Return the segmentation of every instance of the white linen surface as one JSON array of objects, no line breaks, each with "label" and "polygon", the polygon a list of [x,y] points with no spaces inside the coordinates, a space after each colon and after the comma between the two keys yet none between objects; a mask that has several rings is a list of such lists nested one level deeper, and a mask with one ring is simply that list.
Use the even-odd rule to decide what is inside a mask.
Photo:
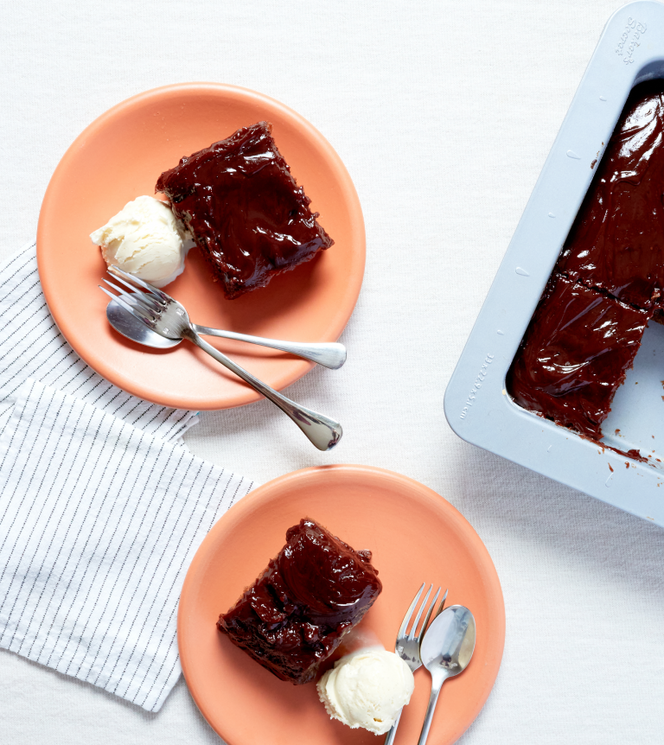
[{"label": "white linen surface", "polygon": [[0,438],[0,647],[100,687],[150,711],[158,711],[180,674],[176,635],[177,604],[184,577],[196,549],[217,518],[252,487],[249,481],[191,455],[184,447],[169,443],[73,396],[28,379],[18,392],[10,420]]},{"label": "white linen surface", "polygon": [[[194,454],[264,482],[301,467],[334,463],[357,463],[387,468],[417,479],[444,496],[469,519],[492,555],[502,584],[507,612],[507,638],[500,674],[486,704],[459,745],[660,745],[664,728],[664,530],[461,441],[445,423],[443,392],[606,21],[624,0],[417,0],[340,0],[325,3],[199,0],[184,4],[169,0],[57,1],[24,0],[5,9],[0,50],[0,259],[34,237],[44,191],[63,153],[86,126],[112,106],[149,88],[181,82],[210,81],[242,86],[277,99],[307,118],[329,141],[345,163],[359,193],[367,231],[367,266],[359,302],[341,340],[348,348],[348,363],[339,371],[314,369],[287,390],[289,396],[342,422],[345,436],[331,453],[318,453],[285,416],[267,402],[219,412],[204,412],[183,439]],[[8,652],[0,652],[0,740],[18,744],[88,745],[102,737],[105,745],[215,745],[220,742],[198,711],[181,678],[156,717],[88,684],[60,675]],[[444,686],[436,715],[449,716]],[[417,672],[417,685],[426,685],[426,671]],[[573,660],[573,675],[563,661]]]}]

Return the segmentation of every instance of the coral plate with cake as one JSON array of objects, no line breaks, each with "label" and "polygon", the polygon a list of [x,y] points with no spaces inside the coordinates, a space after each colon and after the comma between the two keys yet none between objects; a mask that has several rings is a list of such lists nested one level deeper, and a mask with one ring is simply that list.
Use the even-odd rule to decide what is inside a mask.
[{"label": "coral plate with cake", "polygon": [[[453,743],[476,717],[491,690],[500,665],[505,631],[504,607],[499,580],[488,552],[469,523],[443,498],[425,486],[398,474],[364,466],[347,465],[313,468],[291,473],[261,486],[230,509],[212,529],[195,555],[183,586],[178,617],[178,639],[182,669],[193,698],[208,722],[225,741],[239,745],[311,745],[376,745],[376,734],[330,719],[313,683],[298,686],[285,682],[260,665],[216,629],[217,620],[265,570],[268,559],[276,557],[284,546],[284,534],[307,514],[355,549],[371,549],[371,564],[378,568],[383,590],[356,628],[374,636],[385,649],[394,649],[395,637],[404,613],[423,578],[436,584],[449,584],[449,599],[471,604],[477,619],[478,641],[473,665],[446,690],[446,715],[435,719],[431,736],[441,745]],[[417,741],[428,699],[426,679],[417,680],[411,701],[402,714],[399,732],[404,741]],[[405,502],[409,510],[408,530],[404,530],[403,513]]]},{"label": "coral plate with cake", "polygon": [[[37,254],[40,277],[49,308],[65,338],[82,358],[101,375],[133,395],[164,405],[195,410],[225,408],[258,401],[258,394],[191,345],[182,345],[166,352],[149,351],[124,339],[107,325],[105,314],[106,297],[96,288],[106,268],[100,252],[90,248],[89,234],[137,196],[153,194],[159,175],[175,166],[184,155],[194,153],[256,122],[270,121],[275,139],[298,184],[302,185],[325,230],[334,238],[335,246],[264,287],[228,302],[212,280],[203,258],[190,250],[184,273],[168,286],[168,292],[184,304],[195,323],[268,337],[314,342],[337,340],[351,315],[361,287],[365,260],[365,231],[360,204],[348,172],[330,144],[311,124],[286,106],[266,96],[233,86],[195,83],[169,86],[148,91],[117,105],[94,121],[72,144],[54,172],[42,204],[37,235]],[[282,389],[309,371],[313,364],[275,352],[225,340],[214,340],[215,345],[274,388]]]}]

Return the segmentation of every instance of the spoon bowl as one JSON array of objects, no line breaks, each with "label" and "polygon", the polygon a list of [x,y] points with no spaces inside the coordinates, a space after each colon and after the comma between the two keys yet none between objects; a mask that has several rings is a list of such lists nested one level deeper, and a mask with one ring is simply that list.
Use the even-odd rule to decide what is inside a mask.
[{"label": "spoon bowl", "polygon": [[113,299],[108,304],[106,310],[107,319],[112,327],[119,333],[132,341],[155,348],[164,349],[172,347],[181,343],[182,339],[172,339],[161,335],[152,330],[143,322],[134,316]]}]

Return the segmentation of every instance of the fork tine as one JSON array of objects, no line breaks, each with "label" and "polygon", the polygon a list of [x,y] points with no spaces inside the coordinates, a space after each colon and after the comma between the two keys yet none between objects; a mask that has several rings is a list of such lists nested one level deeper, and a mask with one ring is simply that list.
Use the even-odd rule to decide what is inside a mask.
[{"label": "fork tine", "polygon": [[153,301],[143,292],[132,292],[131,294],[106,279],[102,278],[102,282],[106,282],[108,286],[113,288],[118,294],[113,296],[114,301],[121,298],[128,304],[146,314],[152,321],[156,321],[159,317],[160,307],[155,305]]},{"label": "fork tine", "polygon": [[420,630],[420,632],[416,638],[421,638],[424,633],[428,627],[429,621],[439,596],[442,588],[439,587],[430,605]]},{"label": "fork tine", "polygon": [[[136,293],[140,290],[132,283],[127,280],[123,277],[116,273],[110,273],[110,266],[108,273],[114,280],[119,282],[129,289]],[[104,279],[105,282],[109,280]]]},{"label": "fork tine", "polygon": [[397,638],[405,637],[407,627],[419,599],[424,589],[426,583],[423,583],[419,589],[408,609],[405,615],[402,623],[398,631]]},{"label": "fork tine", "polygon": [[132,285],[132,290],[137,285],[149,292],[149,293],[163,301],[169,298],[168,296],[155,287],[136,276],[128,273],[114,265],[108,265],[108,272],[115,276],[120,281],[124,280]]},{"label": "fork tine", "polygon": [[424,609],[427,605],[429,597],[433,588],[431,584],[421,604],[410,633],[407,639],[411,640],[415,639],[415,633]]},{"label": "fork tine", "polygon": [[[111,275],[114,279],[122,284],[132,292],[132,297],[139,301],[145,302],[148,306],[157,311],[161,310],[164,306],[156,296],[142,292],[137,288],[122,278]],[[114,288],[118,292],[124,295],[127,295],[126,291],[104,277],[102,281]]]},{"label": "fork tine", "polygon": [[440,604],[434,616],[434,618],[438,616],[444,609],[445,604],[448,594],[448,590],[447,588],[440,602]]},{"label": "fork tine", "polygon": [[129,304],[122,296],[115,295],[102,286],[100,284],[98,287],[113,300],[122,306],[126,310],[139,320],[151,327],[154,323],[154,318],[146,312],[143,308]]},{"label": "fork tine", "polygon": [[117,285],[104,278],[101,280],[111,287],[120,294],[114,298],[121,297],[132,306],[137,307],[146,312],[150,311],[152,320],[156,320],[159,316],[161,308],[154,300],[144,293],[137,291],[132,292],[131,294]]},{"label": "fork tine", "polygon": [[[119,293],[124,296],[128,295],[127,291],[108,279],[102,276],[102,281],[111,287]],[[127,288],[132,289],[132,295],[136,296],[139,295],[139,291],[132,287],[128,284],[123,282]],[[122,281],[123,280],[117,280]]]}]

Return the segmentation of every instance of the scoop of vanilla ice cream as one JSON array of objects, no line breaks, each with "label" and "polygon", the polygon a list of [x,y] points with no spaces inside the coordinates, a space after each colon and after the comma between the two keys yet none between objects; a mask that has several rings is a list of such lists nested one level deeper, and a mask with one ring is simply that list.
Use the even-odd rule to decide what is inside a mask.
[{"label": "scoop of vanilla ice cream", "polygon": [[103,226],[89,235],[92,242],[101,247],[103,257],[108,265],[114,265],[158,287],[162,287],[174,280],[183,271],[186,252],[192,243],[187,232],[183,229],[167,205],[151,196],[140,196],[129,203]]},{"label": "scoop of vanilla ice cream", "polygon": [[326,672],[317,683],[318,694],[330,717],[337,719],[352,728],[362,727],[378,735],[386,733],[393,725],[402,707],[409,703],[414,687],[414,679],[410,668],[399,656],[380,647],[374,647],[357,651],[343,657],[335,663],[334,667]]}]

